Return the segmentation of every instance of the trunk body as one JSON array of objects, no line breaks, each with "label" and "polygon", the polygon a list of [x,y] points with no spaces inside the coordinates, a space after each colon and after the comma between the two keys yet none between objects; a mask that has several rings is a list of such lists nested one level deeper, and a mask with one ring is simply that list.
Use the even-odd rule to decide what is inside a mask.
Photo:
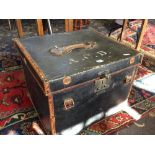
[{"label": "trunk body", "polygon": [[109,39],[101,35],[92,29],[91,29],[74,32],[55,34],[49,36],[39,37],[34,37],[26,39],[14,40],[21,55],[27,84],[33,103],[39,115],[41,121],[46,131],[55,134],[59,134],[72,133],[76,134],[82,130],[83,128],[104,117],[104,113],[110,108],[126,100],[129,94],[135,74],[137,69],[137,65],[141,64],[142,55],[136,53],[136,51]]}]

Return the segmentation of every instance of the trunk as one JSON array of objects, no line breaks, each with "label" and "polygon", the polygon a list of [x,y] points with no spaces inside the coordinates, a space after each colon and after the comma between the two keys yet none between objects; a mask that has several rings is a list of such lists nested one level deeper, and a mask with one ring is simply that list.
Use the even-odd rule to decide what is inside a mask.
[{"label": "trunk", "polygon": [[142,55],[136,53],[136,51],[102,36],[92,29],[86,30],[67,33],[53,34],[52,36],[36,37],[25,39],[15,40],[23,61],[23,65],[28,88],[33,102],[41,121],[47,132],[51,132],[53,134],[62,134],[70,132],[76,134],[82,130],[83,128],[104,117],[104,113],[110,108],[126,100],[129,94],[137,67],[141,63]]}]

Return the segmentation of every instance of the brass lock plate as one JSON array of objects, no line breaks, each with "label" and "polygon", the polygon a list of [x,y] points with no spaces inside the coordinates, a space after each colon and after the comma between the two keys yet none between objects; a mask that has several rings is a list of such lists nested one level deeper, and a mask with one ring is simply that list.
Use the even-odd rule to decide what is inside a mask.
[{"label": "brass lock plate", "polygon": [[95,93],[102,91],[108,88],[109,88],[110,84],[111,76],[109,75],[104,75],[103,77],[95,81]]}]

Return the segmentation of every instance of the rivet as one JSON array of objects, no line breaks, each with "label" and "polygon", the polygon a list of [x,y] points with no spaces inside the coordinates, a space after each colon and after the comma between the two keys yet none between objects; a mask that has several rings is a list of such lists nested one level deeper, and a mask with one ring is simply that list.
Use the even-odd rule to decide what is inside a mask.
[{"label": "rivet", "polygon": [[63,80],[63,84],[66,85],[70,84],[71,82],[71,77],[69,76],[65,76]]},{"label": "rivet", "polygon": [[135,61],[135,57],[132,57],[130,60],[130,64],[133,64]]}]

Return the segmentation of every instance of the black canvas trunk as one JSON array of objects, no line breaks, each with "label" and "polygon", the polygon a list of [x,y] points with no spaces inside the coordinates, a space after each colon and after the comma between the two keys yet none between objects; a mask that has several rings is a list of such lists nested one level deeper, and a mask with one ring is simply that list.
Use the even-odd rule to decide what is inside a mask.
[{"label": "black canvas trunk", "polygon": [[70,132],[76,134],[82,130],[85,127],[102,118],[107,110],[122,102],[127,99],[130,91],[135,74],[137,69],[137,65],[141,64],[142,55],[137,53],[136,51],[132,49],[107,38],[92,29],[85,30],[68,33],[64,33],[42,36],[44,37],[35,37],[24,39],[14,39],[23,61],[23,64],[27,85],[34,105],[39,115],[41,121],[46,131],[55,134],[64,134]]}]

